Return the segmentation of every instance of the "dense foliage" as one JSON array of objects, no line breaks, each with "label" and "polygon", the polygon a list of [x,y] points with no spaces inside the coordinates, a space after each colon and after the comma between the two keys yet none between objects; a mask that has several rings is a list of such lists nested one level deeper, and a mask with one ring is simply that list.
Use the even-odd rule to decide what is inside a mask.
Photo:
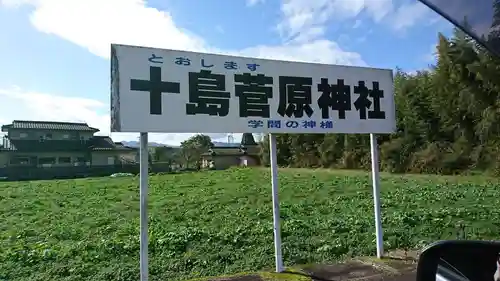
[{"label": "dense foliage", "polygon": [[178,155],[181,160],[180,162],[185,164],[186,167],[189,167],[190,164],[194,164],[195,167],[199,168],[201,164],[200,160],[202,153],[208,152],[209,148],[214,147],[210,137],[206,135],[200,134],[196,134],[185,141],[181,142],[181,149],[178,154]]},{"label": "dense foliage", "polygon": [[[56,181],[0,182],[0,280],[18,281],[75,280],[99,280],[134,281],[139,279],[139,205],[138,178],[96,178]],[[272,207],[270,188],[270,174],[268,169],[233,169],[225,171],[212,171],[150,176],[149,221],[150,280],[183,280],[203,276],[209,276],[267,269],[272,270],[274,262]],[[327,263],[346,256],[374,255],[375,249],[373,202],[368,173],[295,169],[283,169],[279,174],[284,262],[287,266],[312,263]],[[495,239],[500,231],[498,200],[500,196],[500,182],[482,177],[400,176],[385,174],[381,177],[382,215],[385,249],[415,248],[442,238]]]},{"label": "dense foliage", "polygon": [[[397,70],[395,74],[395,96],[398,132],[389,136],[379,136],[381,169],[392,172],[439,173],[448,174],[473,170],[487,171],[498,174],[500,170],[500,59],[494,58],[463,33],[456,30],[451,39],[439,34],[436,52],[437,62],[428,70],[410,74]],[[369,135],[302,135],[277,135],[279,164],[283,166],[303,167],[370,168]],[[263,148],[264,163],[268,162],[267,143]]]},{"label": "dense foliage", "polygon": [[150,148],[150,158],[151,162],[165,162],[184,168],[199,169],[201,165],[201,155],[214,146],[209,135],[197,134],[180,143],[180,147],[159,146]]}]

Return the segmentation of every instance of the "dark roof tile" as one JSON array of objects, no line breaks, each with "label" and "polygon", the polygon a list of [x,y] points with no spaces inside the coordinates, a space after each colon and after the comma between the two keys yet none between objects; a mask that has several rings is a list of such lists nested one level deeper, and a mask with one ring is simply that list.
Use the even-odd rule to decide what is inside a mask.
[{"label": "dark roof tile", "polygon": [[130,148],[126,147],[121,143],[114,143],[110,137],[106,136],[94,136],[91,140],[91,144],[90,148],[94,150],[131,150]]},{"label": "dark roof tile", "polygon": [[29,140],[16,140],[8,139],[8,141],[4,143],[5,148],[3,149],[10,150],[28,152],[52,152],[57,151],[61,152],[63,151],[67,152],[72,151],[84,151],[88,149],[88,143],[76,140],[77,141],[67,140],[49,140],[45,141]]},{"label": "dark roof tile", "polygon": [[257,155],[259,152],[259,150],[253,149],[233,147],[232,149],[226,147],[221,149],[221,148],[216,147],[209,150],[209,151],[202,154],[204,156],[234,156],[253,155]]},{"label": "dark roof tile", "polygon": [[14,140],[4,136],[4,146],[0,150],[9,150],[29,152],[63,151],[67,152],[74,151],[86,151],[90,150],[99,151],[106,150],[104,151],[115,150],[134,150],[119,143],[114,143],[109,136],[94,136],[89,141],[71,140],[46,140],[42,141],[34,140]]},{"label": "dark roof tile", "polygon": [[4,133],[10,129],[23,129],[54,130],[77,131],[99,132],[99,130],[95,128],[91,127],[86,123],[63,122],[41,121],[14,120],[11,124],[1,126]]}]

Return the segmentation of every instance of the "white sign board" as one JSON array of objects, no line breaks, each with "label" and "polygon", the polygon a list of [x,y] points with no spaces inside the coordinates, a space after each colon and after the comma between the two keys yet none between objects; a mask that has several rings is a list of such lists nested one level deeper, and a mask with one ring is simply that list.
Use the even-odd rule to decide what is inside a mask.
[{"label": "white sign board", "polygon": [[111,51],[111,132],[207,133],[393,133],[396,128],[392,70],[333,65],[280,61],[130,46],[112,44]]}]

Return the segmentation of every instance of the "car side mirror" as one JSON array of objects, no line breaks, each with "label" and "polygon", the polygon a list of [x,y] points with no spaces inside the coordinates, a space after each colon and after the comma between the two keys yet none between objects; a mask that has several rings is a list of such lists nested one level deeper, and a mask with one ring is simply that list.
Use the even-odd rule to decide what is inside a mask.
[{"label": "car side mirror", "polygon": [[434,243],[423,250],[419,258],[417,270],[417,281],[496,281],[500,281],[500,260],[499,256],[500,250],[500,242],[487,241],[450,240],[452,241],[441,241]]}]

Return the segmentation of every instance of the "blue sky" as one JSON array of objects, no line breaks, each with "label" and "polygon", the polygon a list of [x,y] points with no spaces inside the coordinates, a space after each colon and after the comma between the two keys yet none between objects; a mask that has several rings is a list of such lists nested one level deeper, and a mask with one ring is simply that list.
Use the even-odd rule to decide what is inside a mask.
[{"label": "blue sky", "polygon": [[[381,68],[401,68],[409,72],[428,67],[433,61],[432,55],[438,32],[450,35],[451,25],[415,0],[179,0],[0,0],[0,93],[2,101],[0,105],[0,123],[8,123],[15,119],[84,121],[101,129],[103,134],[109,134],[109,43],[118,43],[185,50],[237,54],[269,58],[369,66]],[[178,134],[151,135],[153,141],[175,144],[190,136]],[[112,134],[115,140],[136,140],[136,134]],[[219,134],[213,138],[226,138]]]}]

